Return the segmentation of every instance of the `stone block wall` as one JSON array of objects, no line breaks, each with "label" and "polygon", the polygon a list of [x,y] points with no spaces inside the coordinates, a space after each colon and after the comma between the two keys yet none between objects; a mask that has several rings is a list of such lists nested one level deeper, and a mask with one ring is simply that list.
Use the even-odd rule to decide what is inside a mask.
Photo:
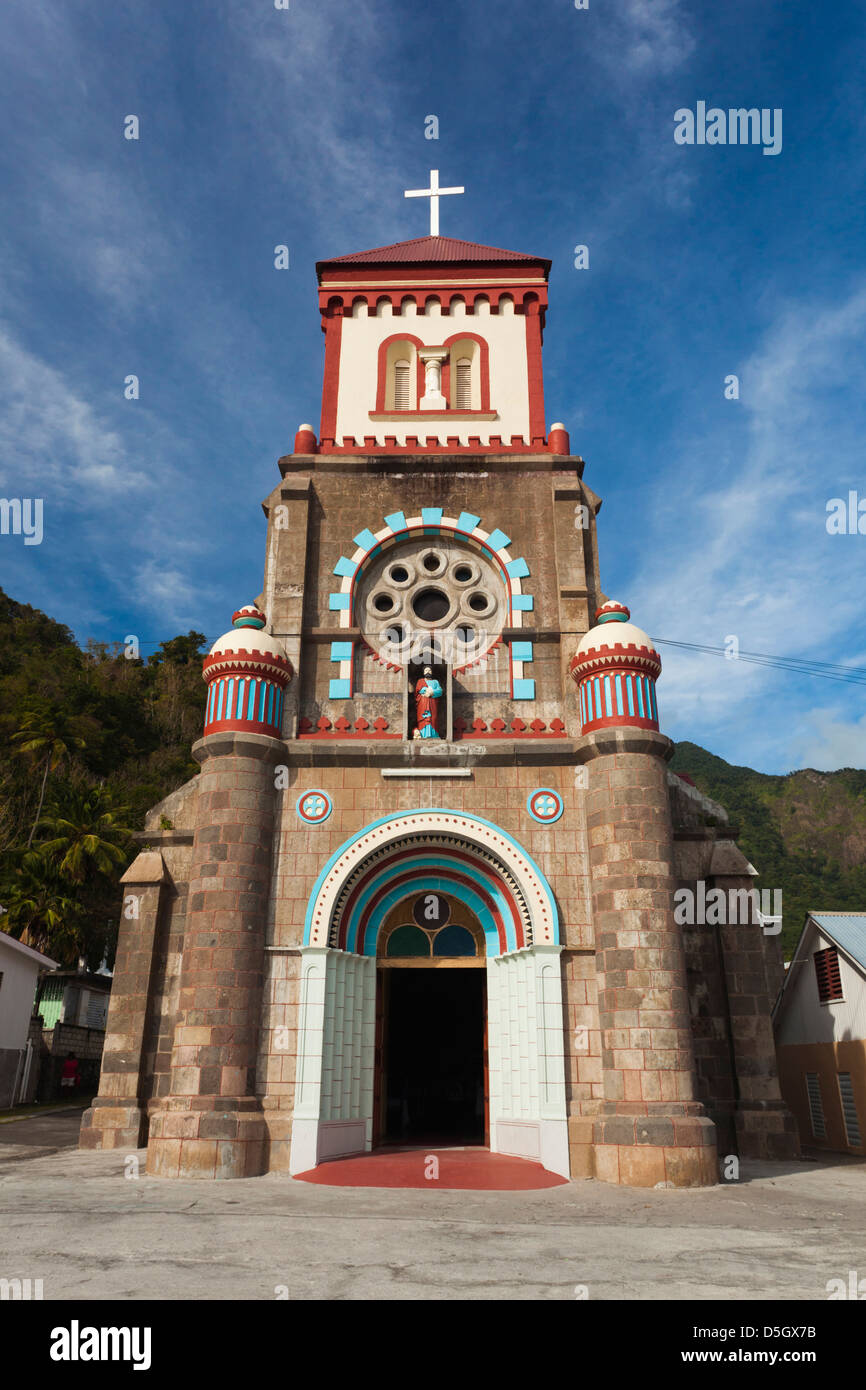
[{"label": "stone block wall", "polygon": [[250,1176],[264,1171],[266,1132],[255,1084],[255,1062],[261,1022],[264,940],[273,838],[274,762],[281,746],[275,738],[217,733],[194,747],[202,761],[185,936],[167,1096],[152,1114],[147,1171],[158,1176]]},{"label": "stone block wall", "polygon": [[687,890],[697,907],[716,889],[724,895],[724,921],[700,920],[682,925],[696,1065],[697,1093],[718,1127],[720,1154],[770,1159],[791,1158],[798,1152],[795,1123],[780,1094],[770,1013],[781,983],[783,968],[778,935],[765,928],[747,897],[756,884],[756,873],[735,844],[726,816],[723,824],[699,828],[692,819],[676,833],[675,854],[678,888]]}]

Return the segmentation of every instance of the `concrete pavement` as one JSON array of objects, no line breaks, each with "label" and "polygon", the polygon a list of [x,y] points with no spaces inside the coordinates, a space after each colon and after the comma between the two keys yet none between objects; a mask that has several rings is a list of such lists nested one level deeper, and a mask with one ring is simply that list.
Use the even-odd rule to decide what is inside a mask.
[{"label": "concrete pavement", "polygon": [[7,1170],[10,1164],[52,1154],[62,1149],[77,1147],[81,1121],[85,1106],[53,1109],[47,1105],[44,1112],[29,1114],[22,1118],[4,1118],[0,1124],[0,1174]]},{"label": "concrete pavement", "polygon": [[540,1191],[509,1193],[367,1189],[322,1187],[280,1176],[225,1182],[155,1180],[144,1176],[144,1153],[89,1153],[57,1146],[75,1137],[76,1118],[70,1114],[20,1122],[25,1140],[53,1142],[28,1145],[0,1145],[0,1277],[43,1278],[45,1299],[218,1299],[435,1300],[574,1300],[576,1286],[585,1285],[590,1299],[825,1299],[828,1279],[866,1276],[866,1165],[841,1159],[783,1164],[742,1164],[740,1182],[703,1190],[634,1190],[588,1180]]}]

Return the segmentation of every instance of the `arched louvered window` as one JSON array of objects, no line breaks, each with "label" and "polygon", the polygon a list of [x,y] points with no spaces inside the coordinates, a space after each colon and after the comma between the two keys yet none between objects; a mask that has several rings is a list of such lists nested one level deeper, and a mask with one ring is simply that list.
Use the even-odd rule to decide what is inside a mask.
[{"label": "arched louvered window", "polygon": [[400,359],[394,363],[394,410],[410,410],[410,365],[409,361]]},{"label": "arched louvered window", "polygon": [[456,364],[456,385],[454,405],[456,409],[471,410],[471,361],[467,358],[459,358]]}]

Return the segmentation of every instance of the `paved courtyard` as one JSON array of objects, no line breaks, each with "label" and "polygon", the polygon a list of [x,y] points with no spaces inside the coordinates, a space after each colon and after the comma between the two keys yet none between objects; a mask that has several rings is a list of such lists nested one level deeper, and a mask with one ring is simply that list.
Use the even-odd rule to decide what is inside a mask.
[{"label": "paved courtyard", "polygon": [[866,1276],[866,1165],[841,1158],[785,1164],[742,1164],[740,1181],[706,1191],[634,1190],[588,1181],[537,1191],[507,1193],[440,1190],[389,1190],[325,1187],[276,1176],[224,1183],[157,1180],[143,1176],[144,1153],[80,1153],[75,1147],[80,1114],[70,1111],[0,1125],[0,1277],[42,1279],[45,1299],[224,1299],[571,1300],[584,1284],[590,1299],[825,1299],[828,1279]]}]

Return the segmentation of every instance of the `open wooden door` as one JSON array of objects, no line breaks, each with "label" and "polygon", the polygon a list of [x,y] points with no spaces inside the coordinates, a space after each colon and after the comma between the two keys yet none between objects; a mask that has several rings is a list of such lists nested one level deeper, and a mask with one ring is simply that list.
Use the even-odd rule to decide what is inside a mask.
[{"label": "open wooden door", "polygon": [[387,1012],[387,999],[391,973],[387,970],[377,970],[376,989],[374,1094],[372,1145],[374,1149],[383,1143],[385,1136],[385,1129],[387,1098],[387,1089],[385,1073]]},{"label": "open wooden door", "polygon": [[482,993],[483,1021],[483,1086],[484,1108],[484,1145],[489,1148],[490,1144],[490,1095],[489,1072],[488,1035],[487,979],[485,971]]}]

